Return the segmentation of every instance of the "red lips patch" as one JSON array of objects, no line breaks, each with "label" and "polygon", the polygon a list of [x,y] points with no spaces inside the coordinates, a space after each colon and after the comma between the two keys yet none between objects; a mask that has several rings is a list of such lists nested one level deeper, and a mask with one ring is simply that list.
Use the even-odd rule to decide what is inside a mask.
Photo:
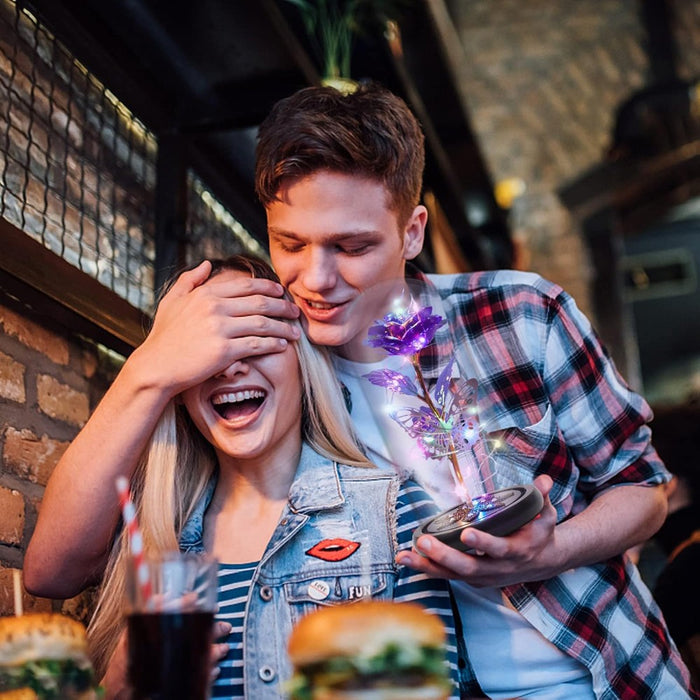
[{"label": "red lips patch", "polygon": [[361,543],[347,540],[342,538],[334,538],[332,539],[324,539],[306,551],[307,555],[312,556],[325,561],[334,562],[342,561],[348,558],[359,548]]}]

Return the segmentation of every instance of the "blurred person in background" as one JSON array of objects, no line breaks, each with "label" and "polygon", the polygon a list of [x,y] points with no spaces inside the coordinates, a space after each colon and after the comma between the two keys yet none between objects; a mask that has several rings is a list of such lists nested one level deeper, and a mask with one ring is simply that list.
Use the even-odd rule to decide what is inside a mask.
[{"label": "blurred person in background", "polygon": [[669,511],[665,522],[653,540],[667,558],[658,574],[653,589],[653,594],[662,610],[671,634],[692,674],[695,684],[700,687],[700,582],[697,575],[700,567],[700,444],[700,399],[680,405],[657,408],[651,425],[655,447],[674,477],[667,485]]}]

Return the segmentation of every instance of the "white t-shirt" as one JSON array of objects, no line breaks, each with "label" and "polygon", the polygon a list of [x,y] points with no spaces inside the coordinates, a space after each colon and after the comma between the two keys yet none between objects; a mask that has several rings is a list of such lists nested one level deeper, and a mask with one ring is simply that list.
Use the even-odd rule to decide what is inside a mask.
[{"label": "white t-shirt", "polygon": [[[517,612],[499,588],[474,588],[463,582],[451,582],[461,615],[465,641],[471,662],[482,689],[494,700],[506,700],[512,698],[540,698],[548,700],[593,700],[591,675],[584,665],[562,652]],[[425,459],[415,442],[389,414],[391,403],[407,401],[406,397],[393,394],[384,388],[374,385],[361,375],[380,369],[393,369],[411,375],[411,367],[405,367],[402,357],[390,356],[379,363],[356,363],[334,356],[337,376],[350,392],[353,422],[371,460],[380,467],[393,469],[405,478],[412,478],[422,485],[442,509],[458,503],[453,480],[445,461]]]}]

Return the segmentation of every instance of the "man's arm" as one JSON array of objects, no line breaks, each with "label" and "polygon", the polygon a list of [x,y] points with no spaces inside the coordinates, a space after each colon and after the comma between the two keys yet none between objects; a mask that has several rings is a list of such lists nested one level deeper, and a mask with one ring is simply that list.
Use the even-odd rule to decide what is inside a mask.
[{"label": "man's arm", "polygon": [[167,403],[183,390],[217,374],[242,357],[281,351],[288,341],[298,337],[299,330],[283,319],[296,318],[299,310],[281,297],[283,287],[269,280],[245,278],[202,285],[208,278],[211,265],[207,262],[181,276],[160,304],[150,333],[142,345],[133,352],[89,420],[58,463],[47,485],[35,530],[25,556],[24,581],[28,590],[37,595],[56,597],[71,597],[102,573],[120,516],[115,487],[117,475],[131,475]]},{"label": "man's arm", "polygon": [[548,579],[569,569],[602,561],[650,537],[662,525],[666,512],[666,497],[662,486],[618,486],[605,491],[580,513],[556,525],[556,513],[548,498],[552,482],[548,476],[540,476],[534,481],[546,500],[539,517],[508,537],[497,537],[472,529],[464,530],[461,541],[481,554],[469,555],[447,546],[430,535],[419,538],[417,545],[423,556],[414,551],[399,553],[397,561],[430,575],[462,580],[477,587],[506,585]]}]

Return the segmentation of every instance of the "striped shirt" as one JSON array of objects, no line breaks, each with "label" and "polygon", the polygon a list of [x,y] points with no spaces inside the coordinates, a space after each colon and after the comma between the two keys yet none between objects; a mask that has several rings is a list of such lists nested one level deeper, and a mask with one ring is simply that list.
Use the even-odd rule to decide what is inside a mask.
[{"label": "striped shirt", "polygon": [[241,564],[220,564],[218,576],[218,597],[219,607],[217,619],[232,624],[232,630],[226,641],[230,647],[227,656],[219,664],[220,672],[212,689],[212,698],[244,698],[243,677],[243,648],[242,641],[246,603],[253,576],[258,562]]},{"label": "striped shirt", "polygon": [[[229,654],[219,663],[220,673],[212,688],[212,698],[244,698],[243,675],[243,634],[247,599],[258,563],[241,564],[220,564],[218,578],[218,591],[219,611],[216,618],[231,623],[233,629],[226,641],[230,646]],[[451,677],[456,680],[458,675],[456,637],[449,592],[445,582],[428,578],[424,575],[402,566],[394,585],[393,596],[394,601],[410,601],[420,604],[427,610],[440,616],[445,624],[448,638],[447,651]],[[397,525],[397,541],[399,550],[410,548],[413,531],[418,524],[435,513],[435,506],[424,490],[414,482],[404,482],[398,490],[396,509]],[[458,697],[456,688],[453,697]]]}]

